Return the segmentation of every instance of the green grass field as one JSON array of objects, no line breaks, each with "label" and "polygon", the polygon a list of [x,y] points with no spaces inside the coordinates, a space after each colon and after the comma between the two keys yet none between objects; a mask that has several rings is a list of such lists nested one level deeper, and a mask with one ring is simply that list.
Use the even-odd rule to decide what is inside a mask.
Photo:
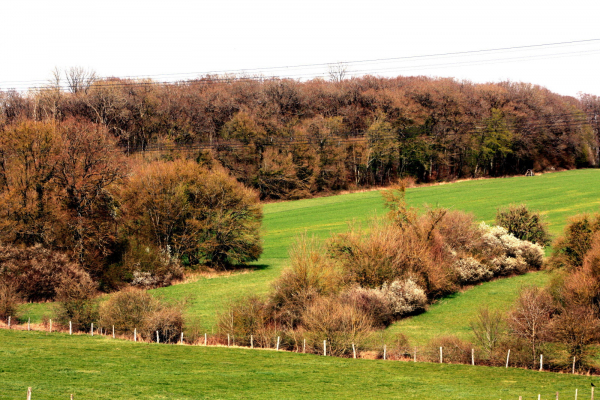
[{"label": "green grass field", "polygon": [[[68,399],[72,393],[75,399],[370,399],[518,399],[536,399],[539,393],[542,399],[554,399],[557,390],[563,398],[572,398],[577,388],[581,398],[589,398],[591,377],[512,369],[459,365],[346,359],[261,350],[136,343],[102,337],[76,336],[54,333],[6,331],[0,332],[0,399],[25,399],[27,388],[32,387],[32,399]],[[598,376],[592,379],[600,386]]]},{"label": "green grass field", "polygon": [[[100,337],[8,331],[2,330],[0,334],[0,399],[25,399],[26,387],[33,387],[34,399],[67,398],[72,392],[76,398],[113,399],[219,399],[242,398],[280,399],[324,398],[509,399],[536,399],[539,392],[544,400],[554,398],[558,390],[563,398],[572,398],[577,387],[581,398],[589,397],[590,377],[500,368],[439,364],[341,359],[263,350],[212,348],[134,343]],[[348,220],[366,221],[372,215],[385,213],[379,192],[374,191],[322,198],[265,205],[264,238],[265,253],[252,272],[196,281],[152,291],[158,295],[173,299],[187,298],[188,317],[199,317],[209,333],[213,326],[216,313],[229,299],[251,293],[267,293],[272,282],[286,265],[288,246],[296,235],[303,233],[325,238],[331,233],[343,231]],[[600,170],[582,170],[557,173],[528,178],[511,178],[475,181],[409,189],[407,197],[411,205],[430,204],[473,212],[479,219],[492,223],[497,207],[513,203],[525,203],[531,208],[543,211],[549,220],[551,232],[558,235],[570,215],[598,210],[600,203]],[[453,334],[469,339],[468,323],[482,304],[499,309],[508,309],[521,285],[545,285],[551,277],[545,271],[482,284],[441,300],[423,314],[398,322],[386,330],[385,336],[405,332],[417,346],[438,335]],[[26,314],[39,319],[48,309],[48,304],[26,305]]]},{"label": "green grass field", "polygon": [[[379,190],[320,198],[268,204],[264,208],[264,253],[260,261],[255,264],[255,272],[218,278],[201,279],[193,283],[159,289],[154,291],[168,299],[188,298],[188,315],[199,318],[208,330],[212,329],[217,311],[230,299],[249,294],[264,294],[269,291],[271,282],[277,278],[286,264],[288,247],[297,235],[307,233],[324,239],[334,232],[345,231],[348,221],[366,221],[372,216],[385,214],[383,203]],[[556,236],[560,233],[569,216],[579,213],[600,210],[600,170],[578,170],[527,177],[504,178],[470,181],[408,189],[407,200],[412,206],[433,205],[475,213],[477,219],[493,223],[497,208],[513,203],[525,203],[532,209],[542,211],[549,223],[551,232]],[[480,305],[479,294],[488,290],[499,293],[496,297],[488,297],[491,306],[505,306],[511,303],[518,288],[523,284],[544,284],[548,279],[547,275],[529,274],[524,277],[488,283],[478,290],[457,295],[453,299],[460,299],[473,315]],[[437,330],[446,328],[424,315],[412,319],[416,321],[431,321]],[[464,326],[448,326],[452,333],[460,333]],[[430,313],[437,309],[437,305],[432,307]],[[404,323],[397,326],[410,327]],[[418,330],[410,326],[411,331]]]}]

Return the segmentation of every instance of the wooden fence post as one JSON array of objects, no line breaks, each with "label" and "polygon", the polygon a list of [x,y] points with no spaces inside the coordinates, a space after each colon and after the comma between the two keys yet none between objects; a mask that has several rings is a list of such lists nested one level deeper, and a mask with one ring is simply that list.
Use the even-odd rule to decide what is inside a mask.
[{"label": "wooden fence post", "polygon": [[414,362],[417,362],[417,348],[415,345],[414,352]]},{"label": "wooden fence post", "polygon": [[506,367],[507,368],[508,368],[509,362],[510,353],[510,349],[509,349],[507,354]]},{"label": "wooden fence post", "polygon": [[277,339],[276,350],[279,351],[280,343],[280,336],[278,336]]},{"label": "wooden fence post", "polygon": [[540,366],[539,371],[543,371],[543,356],[541,353],[540,358]]},{"label": "wooden fence post", "polygon": [[137,328],[134,328],[134,342],[137,342]]},{"label": "wooden fence post", "polygon": [[471,357],[472,355],[471,359],[472,357],[472,363],[473,367],[475,365],[474,354],[474,350],[472,347]]},{"label": "wooden fence post", "polygon": [[594,388],[592,385],[591,390],[591,400],[594,400]]},{"label": "wooden fence post", "polygon": [[556,400],[559,400],[559,392],[556,392]]},{"label": "wooden fence post", "polygon": [[11,316],[8,316],[8,329],[11,329]]},{"label": "wooden fence post", "polygon": [[303,342],[303,353],[305,353],[306,347],[306,340],[304,337]]},{"label": "wooden fence post", "polygon": [[575,400],[578,400],[578,389],[576,389],[575,394]]},{"label": "wooden fence post", "polygon": [[115,334],[114,325],[112,325],[112,334],[113,340],[115,338]]},{"label": "wooden fence post", "polygon": [[356,348],[354,343],[352,344],[353,354],[353,358],[356,359]]},{"label": "wooden fence post", "polygon": [[72,321],[69,321],[69,335],[72,335]]},{"label": "wooden fence post", "polygon": [[90,332],[92,337],[94,334],[94,326],[92,322],[91,324],[91,330]]},{"label": "wooden fence post", "polygon": [[229,348],[230,344],[230,334],[227,334],[227,345]]},{"label": "wooden fence post", "polygon": [[204,345],[207,346],[207,333],[205,333],[204,340]]},{"label": "wooden fence post", "polygon": [[326,344],[326,340],[323,341],[324,356],[326,356],[327,355],[326,350],[327,352]]},{"label": "wooden fence post", "polygon": [[49,320],[50,324],[49,331],[52,332],[52,319]]},{"label": "wooden fence post", "polygon": [[182,345],[183,343],[184,333],[182,332],[181,331],[180,342]]},{"label": "wooden fence post", "polygon": [[30,316],[28,319],[28,323],[27,328],[29,332],[30,330]]},{"label": "wooden fence post", "polygon": [[31,400],[32,390],[32,388],[30,387],[28,387],[27,394],[27,400]]},{"label": "wooden fence post", "polygon": [[387,348],[386,350],[386,346],[384,343],[383,355],[383,359],[386,360],[386,354],[387,356],[386,352]]},{"label": "wooden fence post", "polygon": [[253,343],[253,336],[252,334],[250,339],[252,340],[250,340],[251,344],[251,348],[254,348]]},{"label": "wooden fence post", "polygon": [[157,329],[156,334],[156,342],[157,344],[160,343],[159,338],[159,332]]},{"label": "wooden fence post", "polygon": [[572,374],[575,374],[575,368],[576,358],[574,355],[573,359],[572,372]]},{"label": "wooden fence post", "polygon": [[443,356],[442,347],[440,347],[440,363],[443,363]]}]

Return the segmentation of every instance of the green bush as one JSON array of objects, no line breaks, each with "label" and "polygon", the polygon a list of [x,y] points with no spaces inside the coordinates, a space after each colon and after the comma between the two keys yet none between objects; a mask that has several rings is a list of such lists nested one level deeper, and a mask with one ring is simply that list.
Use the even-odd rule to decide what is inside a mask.
[{"label": "green bush", "polygon": [[518,239],[525,240],[544,246],[550,245],[550,235],[548,231],[547,224],[540,213],[536,211],[530,211],[526,205],[511,205],[505,208],[501,208],[497,210],[496,219],[496,224],[505,228]]}]

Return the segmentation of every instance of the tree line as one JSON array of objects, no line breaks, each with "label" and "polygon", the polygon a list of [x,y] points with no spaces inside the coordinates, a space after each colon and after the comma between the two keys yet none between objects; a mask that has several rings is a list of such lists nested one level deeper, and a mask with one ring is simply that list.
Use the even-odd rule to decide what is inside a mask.
[{"label": "tree line", "polygon": [[63,74],[58,70],[51,84],[25,92],[0,91],[0,126],[4,129],[22,120],[45,121],[63,121],[73,117],[103,126],[127,154],[152,150],[187,149],[200,161],[218,162],[244,184],[258,190],[262,199],[306,198],[316,193],[376,185],[386,185],[408,175],[423,182],[461,178],[521,174],[530,169],[537,171],[599,166],[600,97],[584,94],[577,98],[559,95],[539,86],[514,82],[480,84],[444,78],[412,77],[383,78],[370,76],[334,81],[315,79],[304,82],[293,80],[227,76],[206,76],[193,80],[171,83],[135,79],[101,78],[81,69],[72,69]]}]

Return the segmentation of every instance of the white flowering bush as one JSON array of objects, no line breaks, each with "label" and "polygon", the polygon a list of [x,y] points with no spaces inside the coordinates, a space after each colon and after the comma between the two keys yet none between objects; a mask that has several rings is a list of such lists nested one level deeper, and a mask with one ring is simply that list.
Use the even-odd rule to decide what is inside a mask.
[{"label": "white flowering bush", "polygon": [[452,266],[456,273],[458,282],[462,284],[467,284],[490,280],[494,275],[493,271],[486,265],[481,263],[473,257],[468,257],[457,260]]},{"label": "white flowering bush", "polygon": [[397,316],[401,316],[424,310],[427,304],[427,297],[425,291],[413,280],[410,278],[402,281],[398,280],[394,281],[390,284],[384,283],[380,290],[385,296],[387,298],[393,312]]}]

